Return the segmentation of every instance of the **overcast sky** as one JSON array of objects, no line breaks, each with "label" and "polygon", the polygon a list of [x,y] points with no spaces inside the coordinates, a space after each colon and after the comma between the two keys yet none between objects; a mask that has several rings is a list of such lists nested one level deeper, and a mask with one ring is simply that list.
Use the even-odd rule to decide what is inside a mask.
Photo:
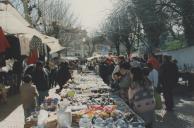
[{"label": "overcast sky", "polygon": [[112,8],[112,4],[111,0],[71,0],[72,2],[72,8],[74,12],[79,18],[81,25],[90,32],[94,31],[100,27],[99,25],[103,22],[105,18]]},{"label": "overcast sky", "polygon": [[[71,6],[74,13],[79,19],[77,20],[79,21],[81,26],[89,32],[95,31],[95,30],[99,28],[101,23],[105,20],[106,16],[110,13],[113,7],[113,5],[111,1],[115,2],[117,0],[66,0],[71,3]],[[22,4],[18,1],[20,0],[9,0],[17,7],[18,6]],[[21,8],[17,9],[21,12],[23,11],[23,8]]]}]

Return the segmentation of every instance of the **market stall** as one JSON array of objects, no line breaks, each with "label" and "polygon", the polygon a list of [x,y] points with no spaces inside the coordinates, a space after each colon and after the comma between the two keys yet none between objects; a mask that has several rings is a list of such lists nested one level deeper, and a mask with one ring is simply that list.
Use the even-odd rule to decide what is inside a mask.
[{"label": "market stall", "polygon": [[57,126],[60,128],[79,128],[79,127],[83,128],[87,127],[88,128],[92,127],[96,128],[100,128],[104,127],[109,128],[139,128],[144,128],[144,121],[129,108],[127,104],[120,98],[110,93],[110,88],[102,82],[101,78],[93,73],[89,73],[82,76],[74,73],[74,79],[76,80],[70,82],[63,90],[60,95],[56,94],[54,90],[50,90],[50,96],[47,98],[45,100],[41,107],[41,111],[36,111],[28,120],[25,125],[25,128],[29,128],[36,125],[42,126],[46,126],[48,128],[56,128]]},{"label": "market stall", "polygon": [[0,1],[0,18],[1,18],[0,22],[0,26],[6,34],[10,34],[14,35],[19,38],[21,47],[21,54],[24,55],[29,55],[29,47],[31,39],[35,36],[41,39],[41,42],[46,45],[51,49],[50,52],[50,54],[57,52],[63,49],[64,49],[59,43],[59,42],[56,38],[48,36],[45,35],[38,31],[20,15],[20,13],[7,1]]}]

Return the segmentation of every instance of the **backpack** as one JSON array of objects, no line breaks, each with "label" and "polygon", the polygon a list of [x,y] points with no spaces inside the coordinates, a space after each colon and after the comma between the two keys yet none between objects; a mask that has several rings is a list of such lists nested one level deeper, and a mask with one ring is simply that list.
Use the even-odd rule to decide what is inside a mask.
[{"label": "backpack", "polygon": [[155,103],[154,94],[154,90],[152,86],[146,86],[144,87],[140,87],[140,89],[134,94],[133,99],[133,106],[134,110],[138,113],[141,113],[153,110],[155,109]]}]

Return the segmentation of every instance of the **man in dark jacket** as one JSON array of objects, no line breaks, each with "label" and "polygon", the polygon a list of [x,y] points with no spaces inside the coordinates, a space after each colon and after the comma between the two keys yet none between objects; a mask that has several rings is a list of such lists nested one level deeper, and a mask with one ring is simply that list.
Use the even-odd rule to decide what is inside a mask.
[{"label": "man in dark jacket", "polygon": [[64,86],[66,84],[68,80],[72,78],[71,75],[70,70],[69,72],[69,67],[67,62],[64,63],[63,61],[59,66],[59,68],[56,75],[56,82],[59,84],[60,88],[60,92],[63,88],[63,84]]},{"label": "man in dark jacket", "polygon": [[178,68],[175,64],[171,62],[171,58],[167,56],[164,56],[163,59],[163,64],[161,66],[159,71],[160,81],[161,82],[164,96],[166,108],[167,111],[173,111],[174,104],[173,103],[173,94],[172,92],[175,85],[176,87],[177,82],[178,72]]},{"label": "man in dark jacket", "polygon": [[108,64],[105,60],[104,62],[100,63],[99,68],[99,74],[105,84],[106,83],[108,86],[109,84],[109,74],[110,76],[109,69],[110,69]]},{"label": "man in dark jacket", "polygon": [[47,69],[46,70],[43,66],[43,63],[40,61],[38,61],[35,66],[34,64],[32,67],[32,65],[28,68],[27,69],[25,73],[26,74],[30,74],[32,76],[32,80],[34,84],[34,86],[35,84],[39,93],[39,105],[43,102],[45,97],[48,96],[49,86],[49,75]]}]

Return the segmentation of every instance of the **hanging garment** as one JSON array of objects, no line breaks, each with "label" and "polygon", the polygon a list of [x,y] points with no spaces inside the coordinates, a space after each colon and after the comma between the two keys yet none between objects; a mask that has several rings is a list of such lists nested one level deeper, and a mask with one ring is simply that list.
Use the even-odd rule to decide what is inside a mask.
[{"label": "hanging garment", "polygon": [[37,36],[33,36],[30,42],[30,50],[37,49],[39,53],[41,56],[44,55],[44,44],[43,44],[41,39],[38,37]]},{"label": "hanging garment", "polygon": [[26,37],[24,35],[20,35],[19,38],[20,43],[21,55],[24,55],[29,56],[30,52],[30,40]]},{"label": "hanging garment", "polygon": [[17,59],[21,56],[20,43],[18,38],[13,35],[6,35],[6,37],[10,45],[10,48],[7,49],[6,54],[6,58],[13,58]]},{"label": "hanging garment", "polygon": [[32,50],[32,51],[29,57],[28,58],[27,63],[28,65],[32,64],[36,64],[36,62],[37,62],[39,57],[38,52],[37,50]]},{"label": "hanging garment", "polygon": [[2,53],[6,51],[6,49],[10,47],[10,46],[7,39],[4,34],[2,29],[0,26],[0,53]]},{"label": "hanging garment", "polygon": [[6,58],[5,60],[5,54],[4,53],[0,53],[0,68],[4,67],[5,65],[6,67],[6,60],[5,62]]}]

